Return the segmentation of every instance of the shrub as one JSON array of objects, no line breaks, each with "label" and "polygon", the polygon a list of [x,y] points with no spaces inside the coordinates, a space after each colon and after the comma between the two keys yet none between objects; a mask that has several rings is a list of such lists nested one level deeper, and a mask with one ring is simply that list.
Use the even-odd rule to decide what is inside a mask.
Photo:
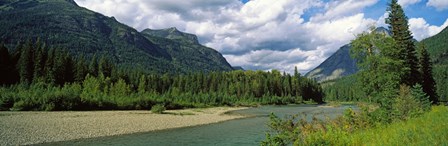
[{"label": "shrub", "polygon": [[166,109],[164,105],[158,104],[153,106],[152,105],[151,112],[153,113],[162,114]]},{"label": "shrub", "polygon": [[10,96],[2,96],[4,97],[0,97],[0,111],[5,111],[10,109],[14,104],[14,99]]},{"label": "shrub", "polygon": [[410,118],[415,117],[424,113],[424,112],[429,110],[430,108],[431,103],[430,103],[429,98],[422,90],[422,86],[418,84],[411,89],[409,86],[401,86],[400,89],[399,95],[395,100],[392,106],[394,113],[394,118],[398,119],[399,120],[406,120]]},{"label": "shrub", "polygon": [[25,104],[27,103],[21,100],[19,101],[14,103],[13,107],[10,109],[13,111],[20,111],[25,109],[27,105]]}]

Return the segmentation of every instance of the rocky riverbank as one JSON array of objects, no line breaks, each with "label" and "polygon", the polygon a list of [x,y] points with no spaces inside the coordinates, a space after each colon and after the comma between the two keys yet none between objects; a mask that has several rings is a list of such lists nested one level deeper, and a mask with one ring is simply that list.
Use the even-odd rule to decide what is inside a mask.
[{"label": "rocky riverbank", "polygon": [[68,111],[58,112],[0,112],[0,145],[22,145],[61,141],[78,139],[117,135],[151,131],[200,125],[213,123],[240,118],[244,117],[240,115],[229,115],[224,113],[235,110],[245,109],[240,107],[215,107],[217,108],[194,109],[176,110],[166,111],[165,114],[154,114],[149,111],[94,111],[72,112]]}]

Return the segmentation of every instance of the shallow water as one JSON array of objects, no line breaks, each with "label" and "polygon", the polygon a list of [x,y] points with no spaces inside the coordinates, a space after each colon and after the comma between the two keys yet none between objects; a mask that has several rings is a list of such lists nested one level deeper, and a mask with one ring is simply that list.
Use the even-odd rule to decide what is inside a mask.
[{"label": "shallow water", "polygon": [[212,124],[192,127],[172,129],[159,131],[124,135],[104,137],[68,141],[42,144],[45,145],[94,145],[96,146],[101,145],[107,146],[112,145],[153,145],[157,146],[162,145],[174,146],[185,145],[192,145],[196,146],[201,145],[259,145],[261,141],[265,139],[265,133],[269,130],[267,125],[269,121],[269,115],[271,112],[281,117],[288,115],[301,114],[306,113],[309,120],[316,113],[318,118],[328,117],[333,118],[343,113],[344,109],[351,107],[354,108],[353,106],[343,106],[334,108],[320,107],[312,105],[289,105],[287,106],[265,106],[231,112],[230,114],[244,114],[254,116],[249,118],[239,119]]}]

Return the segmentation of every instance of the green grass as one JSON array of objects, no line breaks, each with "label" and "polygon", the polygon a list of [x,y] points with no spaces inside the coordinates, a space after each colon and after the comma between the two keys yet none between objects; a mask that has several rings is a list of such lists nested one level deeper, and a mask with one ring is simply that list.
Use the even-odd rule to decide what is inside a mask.
[{"label": "green grass", "polygon": [[376,145],[380,146],[399,145],[448,145],[448,106],[433,106],[431,110],[418,117],[409,119],[405,121],[396,121],[389,124],[385,123],[369,124],[364,120],[362,115],[357,117],[349,118],[350,115],[354,115],[354,112],[346,111],[343,117],[329,121],[324,121],[314,120],[310,122],[306,122],[306,120],[299,120],[295,118],[282,119],[272,115],[270,116],[271,120],[270,126],[273,132],[267,134],[267,139],[260,144],[265,145],[337,145]]},{"label": "green grass", "polygon": [[430,112],[425,114],[420,117],[411,119],[407,121],[403,122],[398,122],[385,126],[380,126],[376,128],[368,130],[355,133],[351,136],[349,136],[349,145],[357,145],[361,144],[374,145],[437,145],[448,145],[448,107],[444,106],[434,106]]},{"label": "green grass", "polygon": [[383,125],[378,125],[374,128],[369,128],[355,131],[354,133],[349,133],[339,127],[335,128],[330,128],[326,132],[320,131],[310,134],[301,144],[299,141],[298,145],[304,144],[319,145],[378,145],[382,146],[395,145],[448,145],[448,106],[434,106],[431,111],[417,118],[412,118],[406,121],[395,122],[391,124]]}]

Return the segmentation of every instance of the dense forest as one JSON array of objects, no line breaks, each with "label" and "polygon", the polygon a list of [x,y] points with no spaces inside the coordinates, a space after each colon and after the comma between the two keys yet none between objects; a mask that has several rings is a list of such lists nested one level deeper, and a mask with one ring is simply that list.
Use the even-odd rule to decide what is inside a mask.
[{"label": "dense forest", "polygon": [[312,80],[302,77],[297,71],[292,75],[273,70],[269,72],[255,71],[209,72],[198,72],[185,75],[155,74],[147,74],[139,70],[120,69],[104,57],[93,57],[88,61],[82,56],[75,58],[63,49],[53,49],[48,47],[39,40],[19,43],[12,53],[4,45],[0,45],[0,50],[2,75],[0,81],[3,86],[0,90],[0,110],[85,110],[108,109],[148,109],[154,105],[161,104],[170,109],[175,109],[191,107],[200,107],[230,105],[288,104],[293,103],[300,103],[310,99],[321,104],[323,95],[319,84]]}]

